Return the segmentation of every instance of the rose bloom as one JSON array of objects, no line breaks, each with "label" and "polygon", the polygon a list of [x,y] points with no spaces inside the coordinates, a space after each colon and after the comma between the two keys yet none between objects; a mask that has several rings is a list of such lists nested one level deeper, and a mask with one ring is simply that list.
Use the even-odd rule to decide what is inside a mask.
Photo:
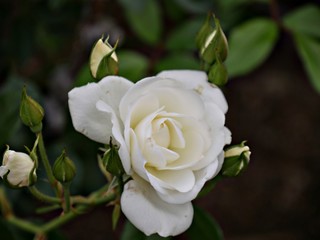
[{"label": "rose bloom", "polygon": [[162,236],[177,235],[186,230],[191,224],[193,216],[193,210],[191,202],[197,195],[207,181],[215,176],[221,168],[224,157],[223,147],[231,141],[230,131],[225,127],[225,114],[228,107],[225,99],[220,89],[208,83],[206,73],[199,71],[181,70],[163,71],[156,76],[143,79],[135,84],[122,77],[110,76],[103,78],[100,82],[73,89],[69,93],[69,106],[74,128],[93,140],[107,145],[111,136],[120,147],[119,153],[125,172],[133,178],[125,186],[121,198],[122,211],[133,224],[147,235],[157,233]]},{"label": "rose bloom", "polygon": [[16,187],[20,187],[29,186],[29,181],[31,172],[35,171],[34,167],[34,163],[30,156],[25,153],[12,151],[13,150],[6,150],[4,154],[3,159],[2,166],[0,166],[0,177],[3,178],[8,172],[7,179],[8,183],[13,186]]}]

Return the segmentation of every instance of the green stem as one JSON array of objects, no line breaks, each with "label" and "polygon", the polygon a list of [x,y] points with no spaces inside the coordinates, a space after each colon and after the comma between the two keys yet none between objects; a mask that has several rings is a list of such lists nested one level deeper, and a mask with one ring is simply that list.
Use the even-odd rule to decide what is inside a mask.
[{"label": "green stem", "polygon": [[34,224],[25,220],[20,219],[12,215],[7,218],[7,221],[16,226],[26,231],[34,233],[39,233],[43,232],[41,227],[37,226]]},{"label": "green stem", "polygon": [[61,203],[61,199],[54,197],[49,196],[45,194],[44,194],[38,190],[35,186],[31,186],[30,188],[29,186],[29,191],[38,199],[45,202],[52,203]]},{"label": "green stem", "polygon": [[38,135],[39,142],[38,145],[39,151],[42,161],[43,164],[49,181],[55,192],[58,197],[60,196],[57,186],[58,183],[53,174],[52,169],[47,156],[45,148],[43,139],[42,132],[39,132]]},{"label": "green stem", "polygon": [[[37,234],[44,235],[50,231],[57,228],[73,219],[74,218],[79,215],[86,212],[91,206],[91,205],[79,205],[79,206],[60,216],[41,226],[38,226],[30,222],[18,218],[13,215],[10,215],[6,217],[7,221],[16,226],[26,231],[31,232]],[[90,201],[92,205],[95,205],[105,204],[112,201],[116,198],[116,194],[112,192],[102,197],[93,199]]]},{"label": "green stem", "polygon": [[43,207],[36,209],[36,213],[38,214],[42,214],[46,213],[59,209],[61,209],[61,206],[57,204],[56,205],[52,205],[45,207]]},{"label": "green stem", "polygon": [[70,202],[70,184],[68,183],[64,184],[63,183],[64,194],[65,206],[65,210],[64,208],[65,213],[69,212],[70,210],[71,203]]},{"label": "green stem", "polygon": [[[89,205],[81,205],[77,207],[55,219],[54,219],[46,224],[42,227],[43,232],[48,232],[59,227],[60,226],[71,220],[77,216],[84,212],[89,208],[92,207]],[[101,198],[95,200],[97,201],[92,201],[92,204],[97,205],[104,204],[113,201],[116,197],[117,196],[113,193],[111,193]]]}]

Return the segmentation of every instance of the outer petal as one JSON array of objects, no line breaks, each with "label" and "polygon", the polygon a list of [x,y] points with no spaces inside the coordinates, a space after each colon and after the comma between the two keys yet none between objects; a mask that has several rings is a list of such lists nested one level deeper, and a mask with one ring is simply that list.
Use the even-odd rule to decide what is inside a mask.
[{"label": "outer petal", "polygon": [[222,151],[216,159],[210,164],[206,167],[198,171],[194,172],[196,180],[196,181],[195,185],[191,191],[184,193],[172,190],[166,190],[166,192],[158,192],[159,196],[165,201],[169,203],[176,204],[180,204],[185,203],[191,201],[196,198],[198,194],[203,187],[206,182],[216,176],[220,170],[223,163],[224,157],[224,152]]},{"label": "outer petal", "polygon": [[208,83],[207,76],[205,72],[192,70],[171,70],[167,71],[163,71],[158,74],[159,77],[175,79],[185,85],[187,89],[193,89],[199,93],[202,97],[205,102],[208,101],[213,102],[218,105],[221,110],[226,113],[228,106],[225,98],[223,94],[220,89]]},{"label": "outer petal", "polygon": [[122,211],[131,222],[139,229],[147,235],[157,233],[161,236],[166,237],[171,235],[174,236],[183,232],[191,225],[193,217],[193,210],[191,202],[188,202],[184,204],[170,204],[161,200],[152,187],[148,183],[141,179],[136,179],[127,183],[121,197],[121,203]]},{"label": "outer petal", "polygon": [[112,129],[111,114],[109,113],[99,111],[96,107],[96,103],[101,100],[108,104],[114,111],[116,115],[119,115],[119,103],[122,97],[133,84],[129,81],[123,78],[115,76],[108,76],[100,81],[99,83],[91,83],[79,88],[75,88],[69,92],[69,107],[72,120],[75,129],[95,141],[102,143],[107,143],[112,133]]}]

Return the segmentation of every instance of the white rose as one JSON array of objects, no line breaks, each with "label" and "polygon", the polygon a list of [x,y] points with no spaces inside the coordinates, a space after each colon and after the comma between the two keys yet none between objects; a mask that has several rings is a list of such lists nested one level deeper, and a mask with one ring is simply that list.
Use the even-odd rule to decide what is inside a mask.
[{"label": "white rose", "polygon": [[147,235],[157,233],[162,236],[176,235],[182,233],[190,226],[193,216],[193,210],[191,202],[197,195],[207,180],[213,178],[220,170],[224,158],[223,147],[231,141],[230,131],[224,126],[227,103],[221,91],[208,83],[205,72],[184,70],[163,71],[155,77],[146,78],[135,84],[123,78],[115,76],[107,76],[98,83],[92,83],[69,92],[69,106],[74,128],[93,140],[106,144],[111,136],[120,144],[119,154],[126,173],[132,176],[133,180],[127,183],[121,198],[122,211],[133,224]]},{"label": "white rose", "polygon": [[2,178],[10,171],[6,179],[10,185],[14,186],[19,187],[29,186],[30,172],[35,171],[34,167],[34,163],[30,156],[26,154],[21,152],[17,152],[10,150],[6,150],[4,154],[3,159],[2,166],[0,166],[0,177]]}]

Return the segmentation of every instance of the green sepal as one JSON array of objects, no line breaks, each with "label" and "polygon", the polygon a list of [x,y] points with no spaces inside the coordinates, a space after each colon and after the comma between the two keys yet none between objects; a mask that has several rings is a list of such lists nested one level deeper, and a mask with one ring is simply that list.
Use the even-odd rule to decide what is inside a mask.
[{"label": "green sepal", "polygon": [[21,100],[20,105],[20,117],[23,123],[27,126],[33,131],[31,132],[37,133],[41,131],[42,129],[42,122],[44,115],[44,111],[40,104],[34,100],[34,99],[27,95],[26,88],[24,85],[22,92]]},{"label": "green sepal", "polygon": [[[221,27],[220,22],[216,17],[214,17],[215,27],[215,28],[207,37],[205,41],[202,45],[200,49],[200,51],[201,59],[207,63],[210,64],[214,63],[216,60],[216,56],[220,56],[219,57],[222,63],[226,60],[228,53],[228,43],[226,38]],[[209,41],[209,43],[206,42]]]},{"label": "green sepal", "polygon": [[242,149],[242,152],[239,154],[225,157],[223,165],[220,173],[224,176],[230,177],[234,177],[239,175],[241,173],[246,169],[248,165],[250,160],[250,156],[251,152],[247,146],[245,146],[246,141],[244,141],[240,143],[241,144],[231,146],[225,150],[225,155],[227,155],[226,152],[232,150],[230,149],[240,148],[239,150],[241,150],[241,148],[246,148],[248,149]]},{"label": "green sepal", "polygon": [[112,142],[112,138],[110,138],[109,147],[105,153],[104,152],[103,161],[105,168],[106,166],[107,171],[114,175],[118,177],[121,177],[124,173],[124,171],[121,160],[118,153],[119,148],[118,146],[113,144]]},{"label": "green sepal", "polygon": [[216,56],[216,62],[211,67],[208,74],[208,80],[212,83],[220,87],[226,84],[228,80],[228,74],[227,69],[224,64],[220,61],[220,57]]},{"label": "green sepal", "polygon": [[76,174],[76,168],[74,164],[71,159],[66,156],[66,153],[64,149],[62,153],[58,158],[57,158],[53,166],[53,174],[56,179],[57,180],[63,184],[68,183],[72,181]]},{"label": "green sepal", "polygon": [[99,64],[96,75],[96,79],[100,80],[101,79],[109,75],[117,75],[118,73],[118,63],[110,56],[114,53],[115,49],[115,47],[110,53],[103,57]]},{"label": "green sepal", "polygon": [[198,33],[197,32],[196,40],[196,44],[197,48],[202,49],[200,48],[204,45],[205,41],[210,34],[211,33],[215,30],[214,29],[211,24],[211,19],[212,15],[213,14],[209,13],[204,23],[201,27]]},{"label": "green sepal", "polygon": [[112,229],[115,230],[117,226],[120,216],[121,210],[120,204],[115,204],[114,207],[112,214]]}]

